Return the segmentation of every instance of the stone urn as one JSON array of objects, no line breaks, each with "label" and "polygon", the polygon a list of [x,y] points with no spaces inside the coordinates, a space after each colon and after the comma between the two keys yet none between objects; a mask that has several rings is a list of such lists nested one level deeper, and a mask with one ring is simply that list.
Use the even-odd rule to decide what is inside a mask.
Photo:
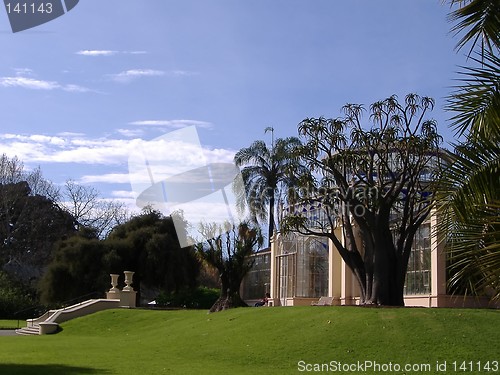
[{"label": "stone urn", "polygon": [[135,272],[131,271],[124,271],[125,278],[125,282],[126,286],[123,289],[123,291],[133,291],[133,289],[131,286],[133,278],[133,276]]},{"label": "stone urn", "polygon": [[108,291],[114,293],[119,292],[119,289],[117,288],[119,275],[117,274],[110,274],[111,280],[111,284],[112,288]]}]

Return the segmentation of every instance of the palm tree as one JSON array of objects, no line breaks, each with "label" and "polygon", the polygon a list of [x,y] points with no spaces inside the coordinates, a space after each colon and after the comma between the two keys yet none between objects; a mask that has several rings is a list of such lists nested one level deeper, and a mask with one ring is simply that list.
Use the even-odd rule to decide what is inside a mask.
[{"label": "palm tree", "polygon": [[442,219],[439,224],[439,230],[447,234],[447,246],[450,257],[450,277],[449,282],[452,291],[462,293],[477,293],[487,291],[493,291],[496,298],[500,298],[500,149],[498,141],[476,140],[474,143],[459,145],[452,156],[452,162],[447,170],[443,179],[443,188],[440,193],[442,205],[440,209]]},{"label": "palm tree", "polygon": [[235,164],[239,167],[243,167],[241,172],[244,183],[244,196],[239,197],[241,202],[247,205],[254,220],[265,220],[268,215],[268,241],[269,247],[276,226],[274,213],[276,202],[282,190],[292,187],[297,183],[298,177],[305,172],[294,155],[294,151],[301,143],[299,139],[295,137],[279,138],[273,141],[270,149],[264,141],[258,140],[252,143],[249,147],[240,149],[234,157]]},{"label": "palm tree", "polygon": [[478,43],[481,52],[488,51],[493,52],[495,48],[500,48],[500,4],[498,0],[448,0],[451,6],[458,4],[459,8],[449,14],[449,20],[457,23],[452,27],[451,31],[457,34],[466,31],[465,35],[460,39],[456,47],[457,51],[461,49],[471,42],[472,44],[469,53],[469,57]]},{"label": "palm tree", "polygon": [[[459,4],[460,8],[450,13],[450,20],[458,22],[451,31],[466,32],[457,45],[458,51],[470,42],[472,45],[468,55],[476,65],[475,67],[464,67],[462,84],[449,96],[447,109],[453,112],[452,125],[457,135],[465,137],[465,141],[455,145],[455,152],[451,155],[452,161],[443,179],[443,185],[440,211],[443,219],[439,229],[446,233],[448,250],[450,255],[450,285],[453,291],[470,292],[493,291],[495,297],[500,299],[500,61],[498,54],[500,47],[500,4],[498,0],[450,0],[451,5]],[[473,50],[479,45],[478,57],[470,57]]]}]

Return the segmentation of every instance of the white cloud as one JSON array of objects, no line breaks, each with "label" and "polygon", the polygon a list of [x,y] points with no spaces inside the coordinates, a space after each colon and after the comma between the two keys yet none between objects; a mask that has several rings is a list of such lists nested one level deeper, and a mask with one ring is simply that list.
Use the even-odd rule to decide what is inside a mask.
[{"label": "white cloud", "polygon": [[112,197],[130,199],[134,199],[135,202],[135,194],[133,191],[129,190],[115,190],[111,192],[111,195]]},{"label": "white cloud", "polygon": [[90,56],[110,56],[115,55],[119,52],[118,51],[108,50],[83,50],[75,52],[77,55]]},{"label": "white cloud", "polygon": [[122,135],[126,137],[137,137],[143,134],[145,132],[141,129],[117,129],[117,132]]},{"label": "white cloud", "polygon": [[[199,168],[209,163],[232,163],[235,152],[231,150],[203,148],[199,143],[186,136],[159,137],[152,140],[145,140],[137,138],[129,139],[90,138],[79,133],[61,132],[54,136],[45,134],[0,134],[0,149],[10,157],[16,156],[27,165],[52,164],[71,164],[72,176],[81,184],[107,184],[111,186],[122,184],[124,190],[114,190],[111,195],[112,199],[117,199],[123,202],[133,211],[138,211],[136,198],[142,197],[138,204],[144,203],[142,193],[158,183],[172,177],[188,173],[187,182],[192,183],[206,179],[205,172]],[[188,207],[184,203],[177,208],[182,208],[192,221],[209,217],[212,219],[227,216],[227,207],[223,205],[224,201],[220,196],[215,202],[205,198],[191,202]],[[90,164],[104,171],[98,174],[83,174],[85,166]]]},{"label": "white cloud", "polygon": [[191,71],[178,70],[175,70],[170,72],[170,74],[174,76],[192,76],[197,75],[200,73]]},{"label": "white cloud", "polygon": [[77,85],[71,84],[61,86],[62,90],[70,92],[77,92],[81,93],[88,92],[95,92],[95,90],[92,90],[88,88]]},{"label": "white cloud", "polygon": [[136,79],[144,77],[156,77],[165,75],[164,71],[149,69],[132,69],[121,72],[117,74],[111,75],[112,79],[118,82],[129,82]]},{"label": "white cloud", "polygon": [[44,90],[52,90],[62,88],[57,82],[51,81],[45,81],[26,77],[18,76],[14,77],[0,77],[0,86],[7,87],[19,87],[27,89]]},{"label": "white cloud", "polygon": [[75,54],[85,56],[93,56],[91,57],[100,56],[111,56],[119,54],[127,54],[138,55],[147,54],[147,51],[126,51],[106,50],[80,50],[75,53]]},{"label": "white cloud", "polygon": [[85,135],[84,133],[70,132],[61,132],[56,134],[59,136],[64,137],[84,137]]},{"label": "white cloud", "polygon": [[147,69],[131,69],[115,74],[108,75],[114,80],[118,82],[127,83],[133,80],[145,77],[172,76],[170,77],[186,77],[200,74],[198,72],[194,72],[181,70],[175,70],[167,72],[161,70]]},{"label": "white cloud", "polygon": [[[130,177],[128,173],[106,173],[108,174],[96,175],[85,175],[80,178],[79,182],[86,184],[99,183],[117,183],[126,184],[130,183]],[[131,196],[135,196],[133,192],[130,192]]]},{"label": "white cloud", "polygon": [[[157,175],[168,175],[179,173],[178,165],[198,167],[200,163],[199,152],[194,152],[192,144],[177,140],[169,141],[158,139],[149,141],[138,138],[127,139],[87,138],[78,133],[60,133],[56,136],[37,134],[29,135],[5,133],[0,135],[0,149],[10,157],[17,156],[26,164],[35,163],[66,163],[91,164],[112,166],[117,165],[123,165],[127,163],[130,155],[141,150],[148,150],[148,160],[155,168]],[[231,150],[219,149],[203,149],[204,161],[215,162],[231,162],[235,152]],[[130,178],[129,174],[120,175],[114,174],[107,174],[100,177],[86,176],[87,180],[100,178],[106,182],[128,182]],[[169,150],[169,159],[180,161],[171,165],[164,165],[165,150]]]},{"label": "white cloud", "polygon": [[14,70],[16,74],[16,76],[30,76],[34,74],[34,72],[32,69],[28,68],[14,68]]},{"label": "white cloud", "polygon": [[194,120],[179,119],[177,120],[146,120],[134,121],[129,123],[130,125],[149,126],[162,126],[170,128],[177,129],[183,128],[189,126],[196,126],[200,128],[211,128],[212,124],[209,122]]},{"label": "white cloud", "polygon": [[93,90],[78,85],[70,84],[61,84],[57,82],[53,81],[42,80],[21,76],[16,76],[12,77],[0,77],[0,86],[10,88],[17,87],[26,89],[37,90],[61,90],[69,92],[80,92],[80,93],[93,91]]},{"label": "white cloud", "polygon": [[146,51],[142,51],[138,50],[140,51],[123,51],[122,53],[127,54],[140,55],[149,53]]}]

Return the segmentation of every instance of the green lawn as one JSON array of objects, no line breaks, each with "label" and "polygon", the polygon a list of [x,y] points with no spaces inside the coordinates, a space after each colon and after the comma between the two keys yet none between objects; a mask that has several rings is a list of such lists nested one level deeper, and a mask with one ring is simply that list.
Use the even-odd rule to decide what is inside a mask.
[{"label": "green lawn", "polygon": [[[431,365],[431,371],[426,373],[457,374],[462,363],[472,361],[473,370],[467,373],[478,373],[474,367],[480,360],[482,369],[489,361],[491,374],[496,361],[500,361],[499,340],[500,311],[488,310],[397,308],[321,307],[276,308],[244,308],[213,314],[202,311],[185,310],[177,311],[109,310],[64,323],[62,332],[54,335],[25,337],[0,337],[0,374],[49,374],[54,375],[95,374],[290,374],[303,372],[323,364],[324,372],[334,373],[344,365],[371,364],[382,370],[377,373],[405,373],[404,368],[399,371],[382,371],[397,365]],[[353,372],[345,371],[341,373],[374,374],[374,370],[356,367]],[[443,365],[446,360],[447,371],[436,372],[436,363]]]},{"label": "green lawn", "polygon": [[[9,329],[14,329],[18,328],[18,321],[16,320],[1,320],[0,318],[0,330]],[[22,320],[19,323],[22,327],[26,321]]]}]

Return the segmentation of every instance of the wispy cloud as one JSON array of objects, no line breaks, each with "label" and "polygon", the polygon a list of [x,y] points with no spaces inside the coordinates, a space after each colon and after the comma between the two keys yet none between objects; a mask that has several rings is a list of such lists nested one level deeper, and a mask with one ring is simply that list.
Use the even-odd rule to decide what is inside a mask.
[{"label": "wispy cloud", "polygon": [[81,93],[94,91],[90,89],[82,86],[71,84],[61,84],[55,81],[42,80],[23,76],[14,76],[10,77],[0,77],[0,86],[8,88],[21,88],[33,90],[61,90],[69,92],[79,92]]},{"label": "wispy cloud", "polygon": [[143,134],[144,133],[143,129],[117,129],[117,132],[122,135],[126,137],[137,137]]},{"label": "wispy cloud", "polygon": [[56,134],[59,136],[62,137],[84,137],[85,135],[84,133],[70,132],[61,132]]},{"label": "wispy cloud", "polygon": [[[86,184],[104,183],[108,183],[117,184],[115,183],[124,184],[130,184],[130,173],[105,173],[107,174],[95,175],[85,175],[80,178],[79,182]],[[133,193],[130,194],[133,195]]]},{"label": "wispy cloud", "polygon": [[[175,150],[175,154],[179,161],[178,165],[188,165],[199,166],[199,154],[192,151],[193,144],[180,141],[172,141],[157,139],[148,141],[138,138],[127,139],[87,138],[80,135],[60,133],[56,136],[37,134],[26,135],[20,134],[5,133],[0,135],[0,148],[10,157],[16,156],[27,164],[36,163],[69,163],[106,165],[110,166],[117,165],[122,165],[128,161],[130,155],[140,150],[149,150],[150,161],[162,169],[162,173],[178,173],[175,163],[171,165],[162,165],[165,150]],[[231,162],[235,152],[231,150],[221,149],[203,149],[203,154],[208,161]],[[101,178],[111,183],[118,182],[117,175]]]},{"label": "wispy cloud", "polygon": [[174,70],[170,72],[170,75],[181,77],[183,77],[199,75],[199,72],[192,71],[178,70]]},{"label": "wispy cloud", "polygon": [[130,70],[123,71],[119,73],[111,75],[112,79],[118,82],[122,82],[126,83],[143,77],[156,77],[165,75],[164,71],[149,69],[132,69]]},{"label": "wispy cloud", "polygon": [[199,74],[198,72],[179,70],[165,71],[161,70],[147,69],[131,69],[115,74],[110,74],[109,77],[116,82],[127,83],[140,78],[147,77],[157,77],[161,76],[178,77],[185,77],[194,76]]},{"label": "wispy cloud", "polygon": [[14,69],[16,76],[30,76],[34,74],[34,72],[32,69],[28,68],[14,68]]},{"label": "wispy cloud", "polygon": [[79,85],[71,84],[66,84],[68,85],[63,85],[61,86],[62,90],[70,92],[77,92],[81,93],[90,92],[96,92],[96,91]]},{"label": "wispy cloud", "polygon": [[82,50],[76,52],[77,55],[90,56],[110,56],[118,54],[118,51],[108,50]]},{"label": "wispy cloud", "polygon": [[51,81],[47,81],[30,78],[26,77],[16,76],[14,77],[0,77],[0,86],[7,87],[19,87],[27,89],[42,90],[52,90],[57,89],[61,87],[57,82]]},{"label": "wispy cloud", "polygon": [[212,123],[203,121],[182,119],[176,119],[172,120],[146,120],[134,121],[129,123],[130,125],[147,126],[159,126],[174,129],[178,129],[183,128],[189,126],[196,126],[200,128],[211,128],[213,127]]},{"label": "wispy cloud", "polygon": [[135,198],[135,194],[133,191],[127,190],[115,190],[111,192],[111,195],[116,198],[126,198],[133,199]]},{"label": "wispy cloud", "polygon": [[111,56],[119,54],[125,54],[138,55],[147,54],[147,51],[127,51],[105,50],[81,50],[76,52],[75,53],[75,54],[85,56],[90,56],[94,57],[101,56]]},{"label": "wispy cloud", "polygon": [[[45,164],[71,164],[71,170],[79,174],[70,177],[81,183],[88,184],[105,184],[116,189],[117,184],[121,184],[123,190],[113,190],[111,199],[118,199],[126,204],[132,212],[138,209],[136,199],[140,193],[147,189],[157,182],[162,181],[171,176],[177,176],[187,170],[192,170],[208,163],[232,163],[236,151],[225,149],[209,149],[192,142],[174,137],[170,138],[158,138],[151,140],[145,140],[137,138],[129,139],[90,138],[77,133],[62,133],[56,135],[34,134],[30,135],[18,134],[0,134],[0,149],[9,157],[17,156],[27,166]],[[210,213],[214,216],[216,206],[209,202],[206,206],[199,204],[198,211],[201,216]],[[86,170],[84,165],[93,165],[104,172],[84,175],[76,171]],[[228,215],[226,208],[222,205],[221,210],[222,214]],[[133,190],[124,190],[131,186]]]}]

